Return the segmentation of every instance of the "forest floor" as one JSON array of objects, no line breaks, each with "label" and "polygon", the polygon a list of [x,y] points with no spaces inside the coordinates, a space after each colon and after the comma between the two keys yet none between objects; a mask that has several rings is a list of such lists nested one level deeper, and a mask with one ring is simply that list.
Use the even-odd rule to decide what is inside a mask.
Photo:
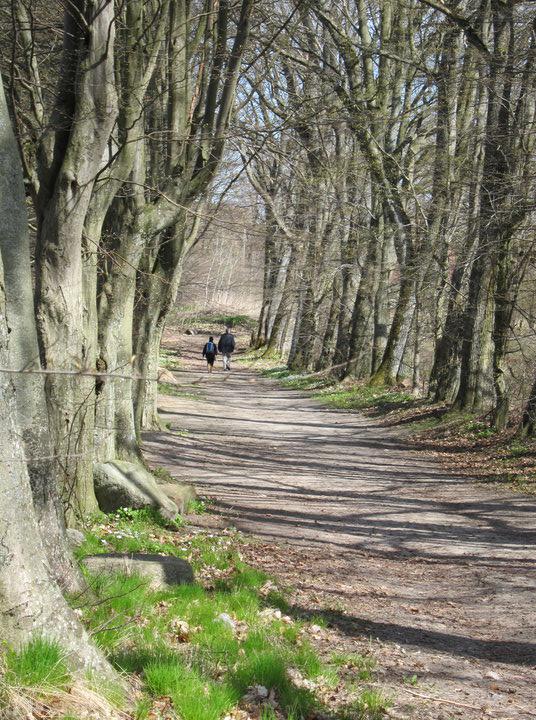
[{"label": "forest floor", "polygon": [[393,700],[390,717],[442,720],[465,718],[527,719],[536,716],[536,616],[533,609],[536,586],[536,498],[473,482],[468,477],[449,473],[430,451],[413,448],[397,431],[361,414],[327,409],[307,392],[291,390],[236,364],[230,373],[207,374],[199,358],[204,336],[169,337],[168,346],[182,348],[173,394],[161,396],[160,413],[172,432],[147,434],[144,446],[150,460],[180,479],[194,482],[200,494],[209,499],[210,511],[202,522],[217,529],[229,524],[254,538],[241,551],[245,561],[263,570],[290,589],[290,614],[325,618],[326,627],[316,640],[321,651],[371,653],[378,662],[377,682]]}]

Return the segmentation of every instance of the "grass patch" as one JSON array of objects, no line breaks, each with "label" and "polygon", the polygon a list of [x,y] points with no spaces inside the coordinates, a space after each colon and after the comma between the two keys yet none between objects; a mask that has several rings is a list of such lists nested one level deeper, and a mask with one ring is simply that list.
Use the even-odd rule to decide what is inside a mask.
[{"label": "grass patch", "polygon": [[207,513],[207,501],[197,498],[192,498],[187,502],[186,513],[191,514],[201,515]]},{"label": "grass patch", "polygon": [[265,573],[244,563],[240,557],[241,535],[233,531],[225,531],[219,535],[204,530],[166,527],[159,518],[146,511],[121,511],[110,516],[98,515],[86,530],[86,542],[78,551],[80,557],[87,553],[116,551],[157,552],[183,557],[192,563],[202,584],[185,585],[163,590],[152,590],[145,578],[120,574],[88,576],[92,591],[72,599],[93,639],[122,673],[135,673],[141,683],[141,696],[136,699],[138,720],[155,716],[165,707],[185,720],[219,720],[250,701],[259,704],[257,716],[273,720],[273,709],[254,696],[255,688],[261,686],[275,698],[279,709],[275,715],[301,720],[324,708],[322,698],[327,696],[326,688],[338,688],[343,664],[353,668],[352,681],[370,679],[364,672],[373,662],[358,656],[341,656],[331,661],[323,661],[309,639],[315,635],[307,629],[319,619],[295,620],[283,614],[289,608],[285,596]]},{"label": "grass patch", "polygon": [[375,409],[379,412],[385,412],[414,404],[415,398],[407,393],[385,387],[375,387],[364,385],[342,386],[318,393],[317,397],[330,407],[350,410]]},{"label": "grass patch", "polygon": [[202,396],[200,392],[193,392],[189,390],[185,390],[179,386],[171,383],[159,382],[158,385],[158,392],[162,395],[178,397],[199,400]]},{"label": "grass patch", "polygon": [[164,368],[171,371],[178,371],[182,367],[178,352],[174,349],[161,347],[160,350],[159,363],[160,367]]},{"label": "grass patch", "polygon": [[531,449],[527,443],[515,439],[506,449],[505,460],[516,459],[523,457],[527,455],[531,452]]},{"label": "grass patch", "polygon": [[370,681],[374,679],[374,674],[376,666],[376,662],[374,658],[370,656],[364,656],[357,653],[336,653],[331,656],[331,662],[335,667],[349,672],[356,676],[360,681]]},{"label": "grass patch", "polygon": [[306,375],[292,375],[292,374],[282,379],[282,384],[290,389],[303,390],[319,390],[334,387],[335,381],[328,375],[320,375],[316,374]]},{"label": "grass patch", "polygon": [[264,377],[281,380],[288,378],[291,373],[289,369],[285,366],[275,366],[277,367],[267,368],[263,369],[260,374]]},{"label": "grass patch", "polygon": [[267,352],[264,346],[259,348],[251,348],[246,352],[241,354],[236,358],[235,362],[245,366],[260,371],[262,375],[270,376],[267,374],[271,371],[280,370],[284,372],[286,368],[282,368],[282,359],[280,354],[276,351]]},{"label": "grass patch", "polygon": [[62,649],[59,644],[48,639],[36,637],[18,651],[8,650],[5,657],[5,682],[11,686],[25,688],[34,688],[44,692],[64,689],[70,682],[71,676],[67,668]]},{"label": "grass patch", "polygon": [[285,366],[278,365],[266,368],[261,371],[262,376],[279,380],[283,386],[292,389],[317,391],[315,396],[329,407],[338,409],[353,410],[376,409],[381,412],[412,405],[416,402],[413,396],[405,392],[386,387],[375,387],[359,384],[339,383],[328,374],[323,373],[301,374],[294,374]]},{"label": "grass patch", "polygon": [[88,555],[112,552],[129,553],[150,553],[163,554],[182,558],[190,562],[196,570],[205,569],[207,565],[221,570],[227,569],[239,563],[238,547],[241,541],[241,535],[229,531],[226,537],[218,537],[210,533],[191,533],[184,529],[184,522],[179,518],[173,521],[168,521],[162,518],[159,513],[151,509],[135,510],[124,508],[113,514],[97,516],[94,522],[86,527],[86,540],[75,552],[79,560]]},{"label": "grass patch", "polygon": [[168,483],[172,483],[176,480],[166,467],[159,466],[149,468],[150,472],[157,478],[162,481]]},{"label": "grass patch", "polygon": [[470,434],[476,438],[483,439],[493,437],[497,432],[486,423],[481,420],[476,419],[465,424],[465,428],[466,432]]},{"label": "grass patch", "polygon": [[194,669],[186,667],[174,661],[168,662],[153,661],[144,670],[144,675],[147,687],[150,693],[157,696],[169,696],[172,700],[174,708],[184,720],[217,720],[229,711],[239,700],[239,693],[227,683],[219,682],[209,679]]},{"label": "grass patch", "polygon": [[351,709],[357,712],[359,720],[382,720],[386,712],[392,704],[392,701],[379,691],[369,689],[362,692],[358,699],[352,704]]}]

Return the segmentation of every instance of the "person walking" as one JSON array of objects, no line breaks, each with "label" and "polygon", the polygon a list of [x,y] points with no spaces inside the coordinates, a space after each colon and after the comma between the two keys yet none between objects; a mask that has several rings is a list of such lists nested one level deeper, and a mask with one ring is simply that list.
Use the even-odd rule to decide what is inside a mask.
[{"label": "person walking", "polygon": [[222,356],[223,368],[224,371],[231,371],[231,356],[235,348],[235,339],[229,328],[226,328],[225,333],[221,335],[218,344],[218,350]]},{"label": "person walking", "polygon": [[208,341],[205,345],[203,349],[202,355],[206,358],[207,364],[207,371],[212,374],[216,355],[218,351],[214,342],[213,336],[210,336]]}]

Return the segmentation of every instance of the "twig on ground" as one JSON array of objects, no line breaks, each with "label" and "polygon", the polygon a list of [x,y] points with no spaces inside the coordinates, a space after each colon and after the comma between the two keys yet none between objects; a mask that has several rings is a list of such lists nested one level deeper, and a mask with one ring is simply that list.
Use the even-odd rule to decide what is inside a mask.
[{"label": "twig on ground", "polygon": [[[443,698],[439,698],[416,692],[405,687],[402,688],[406,692],[416,697],[443,704],[450,704],[459,707],[482,711],[482,707]],[[536,713],[517,705],[513,704],[511,705],[515,708],[522,711],[531,717],[536,717]]]},{"label": "twig on ground", "polygon": [[443,704],[450,704],[455,706],[481,711],[483,706],[477,706],[470,704],[451,700],[443,698],[439,698],[428,695],[421,693],[416,692],[405,687],[401,687],[404,691],[414,696],[419,698],[424,699]]}]

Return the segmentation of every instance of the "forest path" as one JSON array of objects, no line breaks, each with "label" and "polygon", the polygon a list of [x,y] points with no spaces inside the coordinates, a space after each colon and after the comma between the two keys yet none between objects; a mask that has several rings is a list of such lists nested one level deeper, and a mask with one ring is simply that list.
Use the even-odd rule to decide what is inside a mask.
[{"label": "forest path", "polygon": [[[160,414],[176,433],[148,433],[144,446],[151,460],[179,477],[195,483],[201,494],[213,499],[215,510],[261,542],[251,548],[255,562],[294,587],[295,611],[323,613],[346,651],[371,649],[383,668],[379,679],[397,699],[394,717],[431,718],[536,718],[536,614],[533,609],[536,586],[536,499],[474,484],[447,473],[433,458],[411,450],[391,431],[360,415],[326,409],[302,392],[288,390],[236,365],[230,373],[209,374],[191,368],[175,374],[182,387],[198,397],[161,397]],[[417,685],[407,683],[416,674]]]}]

